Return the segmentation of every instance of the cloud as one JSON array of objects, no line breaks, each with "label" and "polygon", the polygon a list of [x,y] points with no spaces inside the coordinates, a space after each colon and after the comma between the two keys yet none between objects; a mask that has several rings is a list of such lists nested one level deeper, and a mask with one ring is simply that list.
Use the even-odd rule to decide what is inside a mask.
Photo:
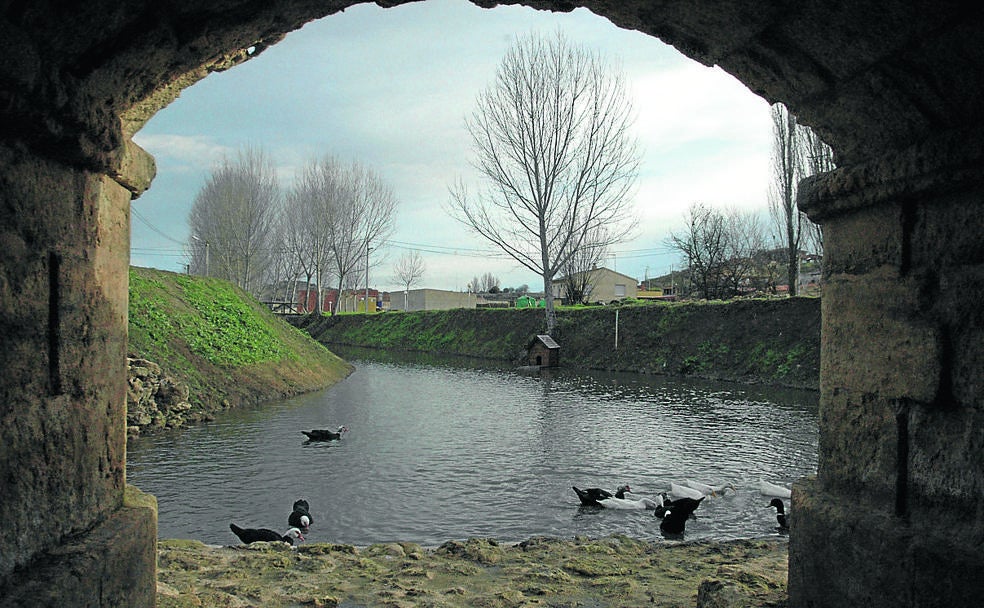
[{"label": "cloud", "polygon": [[179,170],[184,169],[207,170],[224,157],[232,157],[235,153],[235,149],[215,142],[213,137],[202,135],[181,135],[165,133],[140,132],[134,136],[134,142],[153,155],[157,161],[159,165],[167,165],[170,169]]}]

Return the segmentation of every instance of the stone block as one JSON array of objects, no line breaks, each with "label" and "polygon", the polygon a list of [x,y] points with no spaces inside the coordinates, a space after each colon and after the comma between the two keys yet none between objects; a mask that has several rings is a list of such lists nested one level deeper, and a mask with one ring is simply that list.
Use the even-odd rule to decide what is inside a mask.
[{"label": "stone block", "polygon": [[954,534],[935,518],[915,518],[897,517],[883,509],[873,508],[861,494],[833,492],[811,480],[795,486],[792,500],[789,559],[789,605],[816,608],[843,608],[847,606],[863,606],[867,608],[896,608],[900,606],[977,606],[984,595],[984,554],[980,550],[979,539]]},{"label": "stone block", "polygon": [[921,286],[917,280],[899,278],[892,267],[883,267],[860,276],[838,274],[831,277],[824,289],[822,304],[823,326],[821,336],[821,386],[824,391],[846,388],[855,393],[868,393],[891,399],[905,398],[925,402],[934,401],[938,392],[942,365],[941,352],[942,346],[940,330],[932,318],[923,311],[924,306],[920,300]]},{"label": "stone block", "polygon": [[881,207],[861,209],[851,216],[836,216],[824,222],[824,272],[827,277],[843,274],[860,275],[887,266],[899,268],[902,262],[904,239],[902,209],[894,204]]},{"label": "stone block", "polygon": [[54,549],[38,556],[21,574],[15,584],[0,590],[0,608],[115,608],[151,608],[156,605],[156,563],[157,507],[155,498],[128,485],[123,506],[90,531],[66,542]]}]

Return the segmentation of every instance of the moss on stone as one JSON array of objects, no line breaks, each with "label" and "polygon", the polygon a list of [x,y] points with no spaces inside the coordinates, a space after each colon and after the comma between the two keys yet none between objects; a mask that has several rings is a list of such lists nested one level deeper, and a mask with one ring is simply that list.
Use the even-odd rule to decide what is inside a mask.
[{"label": "moss on stone", "polygon": [[159,607],[260,605],[272,607],[301,606],[551,606],[695,606],[699,589],[708,603],[716,596],[741,606],[779,606],[786,600],[787,545],[784,539],[717,543],[676,543],[652,542],[620,537],[568,540],[537,538],[507,547],[491,539],[454,540],[432,550],[410,543],[387,543],[359,549],[345,545],[315,544],[291,548],[279,542],[263,547],[216,547],[186,540],[164,540],[159,543]]}]

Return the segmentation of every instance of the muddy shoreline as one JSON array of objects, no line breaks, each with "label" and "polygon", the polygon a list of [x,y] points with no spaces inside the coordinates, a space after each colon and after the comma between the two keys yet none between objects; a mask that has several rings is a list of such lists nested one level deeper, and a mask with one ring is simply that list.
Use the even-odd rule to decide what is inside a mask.
[{"label": "muddy shoreline", "polygon": [[554,607],[693,606],[785,607],[787,597],[788,543],[786,538],[716,542],[639,541],[621,535],[599,539],[576,538],[567,540],[538,537],[510,545],[487,539],[448,542],[434,549],[410,543],[390,543],[359,547],[326,543],[304,543],[292,548],[283,543],[255,543],[249,546],[216,547],[189,540],[160,540],[158,548],[158,607],[165,608],[200,606],[260,606],[267,607],[310,606],[371,607],[462,606],[493,607],[547,606]]}]

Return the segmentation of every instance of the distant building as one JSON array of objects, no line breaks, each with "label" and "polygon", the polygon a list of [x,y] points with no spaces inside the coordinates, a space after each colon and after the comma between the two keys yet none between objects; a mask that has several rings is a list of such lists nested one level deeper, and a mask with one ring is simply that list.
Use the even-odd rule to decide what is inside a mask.
[{"label": "distant building", "polygon": [[413,311],[430,310],[444,310],[458,308],[476,308],[480,300],[474,293],[447,291],[434,289],[413,289],[407,291],[390,293],[390,309],[395,310]]},{"label": "distant building", "polygon": [[[588,274],[586,297],[587,302],[601,302],[606,304],[614,300],[621,300],[627,298],[636,298],[638,284],[636,278],[602,267],[576,274],[575,276]],[[565,285],[566,277],[552,280],[552,291],[555,299],[563,299],[566,295]]]}]

